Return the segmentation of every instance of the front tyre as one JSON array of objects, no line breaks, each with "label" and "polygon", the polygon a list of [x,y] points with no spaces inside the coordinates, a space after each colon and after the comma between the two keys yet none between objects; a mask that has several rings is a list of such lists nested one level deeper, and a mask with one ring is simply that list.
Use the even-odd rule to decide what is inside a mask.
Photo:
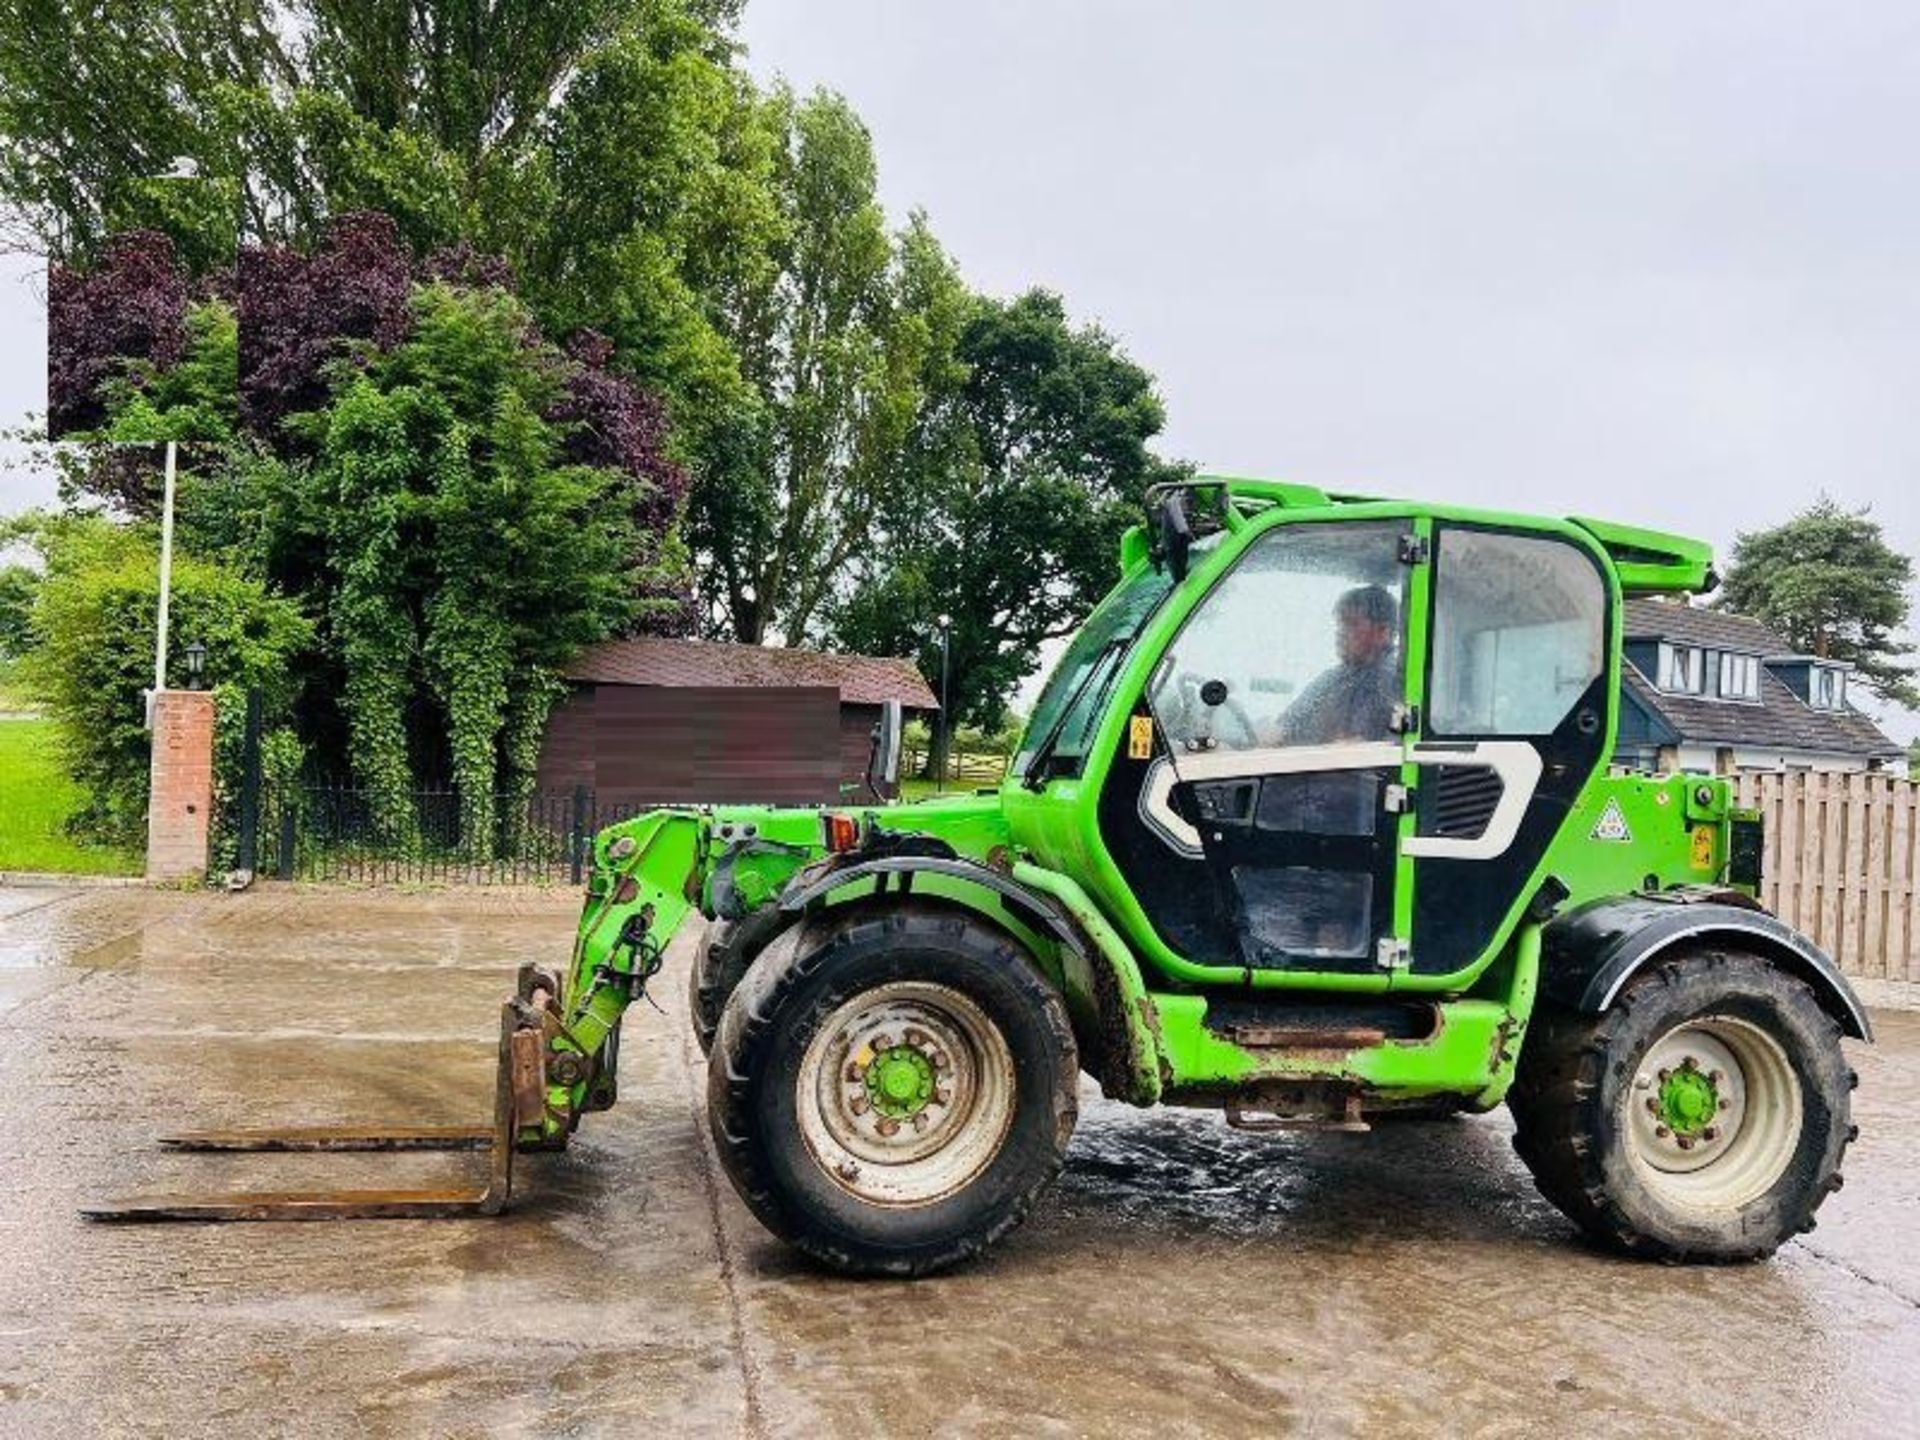
[{"label": "front tyre", "polygon": [[1842,1155],[1854,1132],[1848,1117],[1853,1076],[1841,1051],[1839,1027],[1801,982],[1760,957],[1739,952],[1699,951],[1660,962],[1635,979],[1602,1016],[1542,1013],[1525,1041],[1511,1101],[1517,1125],[1515,1144],[1543,1195],[1601,1244],[1633,1254],[1669,1260],[1733,1261],[1763,1258],[1794,1234],[1812,1228],[1815,1209],[1839,1184]]},{"label": "front tyre", "polygon": [[796,947],[772,946],[751,969],[724,1010],[709,1061],[709,1118],[722,1164],[745,1202],[767,1228],[825,1265],[850,1273],[925,1274],[977,1255],[1020,1222],[1061,1165],[1076,1116],[1077,1057],[1068,1017],[1056,991],[1003,934],[961,912],[924,906],[869,911]]}]

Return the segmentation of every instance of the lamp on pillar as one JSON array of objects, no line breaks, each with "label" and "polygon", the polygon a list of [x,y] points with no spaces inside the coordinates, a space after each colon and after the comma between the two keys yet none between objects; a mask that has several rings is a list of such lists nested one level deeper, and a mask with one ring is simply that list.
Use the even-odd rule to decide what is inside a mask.
[{"label": "lamp on pillar", "polygon": [[948,772],[948,756],[952,742],[952,721],[949,708],[949,657],[952,620],[950,614],[942,613],[937,618],[941,631],[941,680],[939,726],[940,739],[937,790],[943,794]]},{"label": "lamp on pillar", "polygon": [[197,640],[186,646],[184,653],[187,671],[187,688],[195,692],[201,688],[201,681],[207,647]]}]

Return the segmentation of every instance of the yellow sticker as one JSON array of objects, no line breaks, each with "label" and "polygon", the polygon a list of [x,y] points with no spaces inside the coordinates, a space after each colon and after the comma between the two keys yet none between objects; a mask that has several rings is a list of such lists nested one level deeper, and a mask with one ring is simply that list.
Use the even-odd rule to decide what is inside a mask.
[{"label": "yellow sticker", "polygon": [[1149,715],[1135,715],[1130,718],[1128,752],[1129,759],[1144,760],[1151,758],[1152,750],[1153,721]]},{"label": "yellow sticker", "polygon": [[1713,867],[1714,853],[1714,827],[1702,825],[1693,827],[1691,831],[1691,864],[1695,870],[1709,870]]}]

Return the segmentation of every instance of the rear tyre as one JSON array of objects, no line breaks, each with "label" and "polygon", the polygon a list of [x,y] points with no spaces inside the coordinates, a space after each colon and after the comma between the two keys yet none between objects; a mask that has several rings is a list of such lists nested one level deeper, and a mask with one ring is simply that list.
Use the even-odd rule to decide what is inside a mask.
[{"label": "rear tyre", "polygon": [[798,945],[771,945],[728,1001],[709,1060],[709,1119],[722,1164],[745,1203],[768,1229],[823,1264],[847,1273],[919,1276],[976,1256],[1021,1222],[1061,1166],[1076,1117],[1077,1058],[1070,1024],[1059,995],[1004,935],[959,912],[919,907],[874,911]]},{"label": "rear tyre", "polygon": [[1598,1017],[1551,1010],[1538,1015],[1526,1039],[1510,1102],[1516,1121],[1515,1145],[1543,1195],[1597,1242],[1622,1252],[1664,1260],[1735,1261],[1766,1257],[1793,1234],[1812,1229],[1815,1209],[1841,1182],[1841,1157],[1854,1132],[1848,1115],[1853,1077],[1840,1047],[1840,1029],[1804,984],[1758,956],[1738,952],[1698,951],[1658,963],[1640,976]]}]

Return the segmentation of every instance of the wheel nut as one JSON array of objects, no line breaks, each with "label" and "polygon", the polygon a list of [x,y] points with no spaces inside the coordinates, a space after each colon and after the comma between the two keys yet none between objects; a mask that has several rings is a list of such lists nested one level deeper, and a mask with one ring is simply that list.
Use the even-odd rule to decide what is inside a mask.
[{"label": "wheel nut", "polygon": [[927,1038],[924,1033],[916,1029],[909,1028],[904,1034],[904,1043],[909,1046],[917,1048],[923,1047],[927,1042]]},{"label": "wheel nut", "polygon": [[935,1051],[930,1058],[936,1070],[944,1071],[950,1067],[950,1061],[945,1052]]},{"label": "wheel nut", "polygon": [[891,1137],[897,1133],[899,1128],[898,1121],[889,1117],[881,1120],[878,1126],[880,1134],[885,1137]]},{"label": "wheel nut", "polygon": [[924,1132],[927,1127],[928,1121],[926,1113],[923,1111],[914,1115],[911,1122],[913,1129],[917,1132]]},{"label": "wheel nut", "polygon": [[1691,1150],[1695,1142],[1693,1137],[1687,1136],[1681,1136],[1676,1138],[1679,1147],[1684,1150]]},{"label": "wheel nut", "polygon": [[1709,1080],[1716,1085],[1723,1083],[1725,1077],[1722,1071],[1715,1069],[1708,1073]]},{"label": "wheel nut", "polygon": [[1667,1138],[1671,1133],[1669,1129],[1664,1125],[1656,1125],[1654,1133],[1659,1138]]},{"label": "wheel nut", "polygon": [[855,1062],[849,1062],[844,1077],[850,1082],[860,1082],[864,1077],[864,1068]]},{"label": "wheel nut", "polygon": [[1717,1139],[1719,1133],[1717,1127],[1709,1126],[1703,1129],[1700,1138],[1706,1141],[1711,1142]]},{"label": "wheel nut", "polygon": [[1661,1068],[1657,1073],[1657,1077],[1660,1082],[1664,1083],[1668,1080],[1672,1073],[1671,1069],[1665,1068]]},{"label": "wheel nut", "polygon": [[857,1178],[859,1174],[859,1166],[851,1160],[843,1160],[837,1167],[838,1173],[843,1179],[851,1181]]},{"label": "wheel nut", "polygon": [[1650,1096],[1645,1103],[1645,1107],[1649,1113],[1656,1115],[1661,1114],[1661,1108],[1657,1099]]},{"label": "wheel nut", "polygon": [[850,1099],[849,1106],[855,1115],[862,1115],[869,1109],[869,1103],[866,1096],[857,1094]]}]

